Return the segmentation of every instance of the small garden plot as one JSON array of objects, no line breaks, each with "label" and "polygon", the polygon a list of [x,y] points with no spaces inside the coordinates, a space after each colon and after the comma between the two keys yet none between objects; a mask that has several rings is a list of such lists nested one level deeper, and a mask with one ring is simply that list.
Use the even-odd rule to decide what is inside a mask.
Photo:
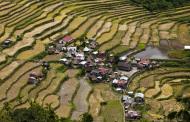
[{"label": "small garden plot", "polygon": [[123,39],[122,40],[122,45],[126,45],[126,46],[130,44],[131,37],[133,33],[134,33],[138,22],[134,22],[128,25],[128,30],[125,35]]},{"label": "small garden plot", "polygon": [[123,107],[120,101],[118,100],[110,100],[112,101],[108,101],[106,105],[102,107],[101,114],[104,118],[106,122],[116,122],[114,121],[123,122],[124,120]]},{"label": "small garden plot", "polygon": [[32,69],[33,68],[37,66],[35,63],[32,63],[30,62],[25,64],[21,67],[11,76],[0,86],[0,99],[4,99],[6,97],[6,93],[7,91],[12,85],[13,84],[19,80],[19,78],[23,76],[24,74],[25,73]]},{"label": "small garden plot", "polygon": [[159,85],[160,85],[160,81],[155,81],[155,88],[149,89],[145,92],[145,97],[150,98],[152,98],[158,95],[161,91]]},{"label": "small garden plot", "polygon": [[78,16],[71,22],[70,22],[69,26],[64,30],[66,31],[62,33],[70,32],[74,31],[76,29],[83,23],[87,20],[87,17],[82,17]]},{"label": "small garden plot", "polygon": [[175,24],[175,22],[169,22],[171,23],[166,23],[160,24],[158,28],[160,32],[161,31],[169,31]]},{"label": "small garden plot", "polygon": [[102,34],[97,40],[98,43],[101,44],[106,42],[112,39],[113,38],[114,38],[115,33],[117,33],[119,25],[119,23],[117,22],[113,22],[113,24],[109,32]]},{"label": "small garden plot", "polygon": [[[88,97],[92,89],[89,83],[86,83],[88,82],[84,79],[80,79],[79,84],[80,82],[79,88],[77,92],[75,97],[74,98],[73,102],[75,106],[75,110],[73,111],[72,116],[71,118],[75,120],[77,120],[78,117],[79,119],[81,115],[87,112],[88,112],[88,108],[89,106],[87,100]],[[70,88],[69,86],[68,88]]]},{"label": "small garden plot", "polygon": [[32,50],[28,50],[21,53],[17,56],[17,59],[24,60],[30,59],[35,56],[41,53],[45,50],[45,45],[44,47],[43,41],[42,43],[39,39],[36,43],[36,44],[33,48]]},{"label": "small garden plot", "polygon": [[118,31],[114,37],[113,38],[113,39],[102,45],[101,46],[99,49],[99,50],[104,51],[109,50],[116,46],[120,44],[122,39],[126,32],[124,31]]},{"label": "small garden plot", "polygon": [[175,99],[172,99],[168,100],[164,100],[159,102],[161,103],[163,107],[164,113],[166,115],[170,112],[175,111],[179,111],[184,108],[183,107],[179,102],[178,103]]},{"label": "small garden plot", "polygon": [[141,28],[136,28],[136,31],[135,32],[131,38],[132,41],[130,43],[130,48],[135,48],[140,40],[139,40],[141,35],[143,34],[143,29]]},{"label": "small garden plot", "polygon": [[161,94],[155,99],[160,100],[165,100],[170,98],[173,94],[173,90],[172,86],[171,86],[168,84],[164,84],[161,88]]},{"label": "small garden plot", "polygon": [[97,22],[96,23],[90,30],[89,30],[87,34],[87,38],[93,38],[96,34],[100,28],[101,28],[104,23],[105,22],[101,20]]},{"label": "small garden plot", "polygon": [[76,38],[74,39],[81,37],[84,33],[85,35],[85,31],[86,33],[91,25],[92,27],[92,23],[93,24],[101,17],[93,17],[91,18],[90,18],[86,21],[88,22],[86,22],[82,25],[74,32],[70,35],[74,38]]},{"label": "small garden plot", "polygon": [[140,80],[140,87],[149,88],[154,88],[155,84],[154,77],[154,75],[150,75],[150,76],[145,77]]},{"label": "small garden plot", "polygon": [[46,97],[43,102],[43,105],[46,106],[50,105],[52,108],[55,108],[59,106],[59,96],[55,95],[50,95]]},{"label": "small garden plot", "polygon": [[6,98],[7,98],[4,102],[6,101],[7,102],[14,99],[18,96],[20,91],[23,87],[24,86],[27,84],[28,78],[30,73],[32,72],[36,72],[37,73],[41,71],[42,69],[43,68],[39,67],[37,68],[36,68],[30,72],[29,72],[24,75],[15,83],[9,88],[6,94]]},{"label": "small garden plot", "polygon": [[13,73],[19,66],[23,64],[23,62],[21,61],[14,61],[2,69],[0,71],[0,79],[3,80],[9,76],[12,74],[10,73]]},{"label": "small garden plot", "polygon": [[95,37],[96,39],[100,37],[103,33],[106,33],[110,31],[112,26],[112,23],[110,22],[106,22],[101,29],[97,34]]}]

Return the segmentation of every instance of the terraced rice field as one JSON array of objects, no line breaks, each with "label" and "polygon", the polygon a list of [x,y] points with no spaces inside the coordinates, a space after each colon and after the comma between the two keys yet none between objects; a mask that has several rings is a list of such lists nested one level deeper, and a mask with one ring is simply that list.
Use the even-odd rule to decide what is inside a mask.
[{"label": "terraced rice field", "polygon": [[[27,99],[31,99],[43,104],[52,104],[52,106],[60,116],[72,116],[77,111],[81,112],[80,105],[85,105],[85,110],[82,110],[82,114],[87,111],[98,113],[96,116],[105,116],[98,112],[101,110],[88,109],[86,106],[95,107],[90,105],[92,104],[87,105],[89,102],[96,103],[100,101],[101,97],[96,93],[89,97],[89,101],[87,96],[82,97],[82,103],[78,104],[76,102],[79,98],[78,94],[81,92],[79,80],[73,76],[68,80],[62,83],[64,77],[68,75],[69,69],[64,72],[57,72],[55,67],[59,67],[59,65],[55,63],[51,64],[53,68],[49,72],[47,77],[39,86],[27,85],[26,83],[28,75],[31,71],[39,71],[41,68],[38,63],[31,61],[32,58],[44,52],[46,44],[50,43],[69,34],[76,40],[84,36],[91,38],[95,38],[100,45],[99,49],[103,51],[110,51],[119,54],[129,50],[138,50],[139,44],[143,44],[146,46],[148,44],[159,45],[160,40],[165,39],[175,39],[183,44],[190,44],[189,28],[190,30],[189,24],[176,21],[180,18],[187,18],[190,16],[189,11],[189,6],[178,8],[175,11],[171,10],[168,12],[155,13],[153,14],[142,8],[131,5],[128,1],[120,0],[93,0],[89,1],[85,0],[56,0],[36,1],[22,0],[6,1],[0,0],[0,43],[4,42],[7,39],[11,39],[14,43],[9,47],[4,49],[0,47],[0,107],[6,102],[10,102],[13,107],[20,108],[29,106]],[[59,89],[61,84],[66,87],[69,83],[70,80],[76,83],[71,91],[66,95],[68,99],[66,102],[62,102],[62,98],[61,96],[67,93],[59,94]],[[164,97],[173,98],[165,89],[170,86],[159,86],[159,88],[166,92],[161,94],[161,98],[157,99],[159,100]],[[56,61],[61,58],[61,55],[51,55],[46,57],[42,60],[51,61]],[[143,85],[144,93],[148,89],[155,89],[155,84],[153,83],[147,87]],[[163,80],[166,77],[170,77],[170,74],[157,77],[155,81]],[[173,87],[173,95],[176,91],[175,89],[180,89],[180,85],[176,86],[169,83],[169,85]],[[105,111],[110,109],[111,102],[104,110]],[[17,36],[21,36],[22,40],[17,40]],[[86,94],[91,91],[90,85]],[[189,76],[189,73],[183,72],[181,73]],[[186,88],[186,92],[190,90]],[[116,104],[114,100],[112,104]],[[183,94],[189,95],[188,93]]]},{"label": "terraced rice field", "polygon": [[163,115],[167,115],[170,112],[174,110],[178,110],[183,109],[183,105],[181,103],[177,102],[175,98],[179,96],[186,97],[190,96],[189,95],[188,90],[190,87],[187,83],[183,82],[184,80],[188,80],[190,75],[190,69],[185,69],[167,68],[160,68],[140,74],[132,80],[131,84],[129,85],[129,89],[131,90],[140,91],[144,93],[145,95],[147,105],[148,103],[151,107],[151,108],[148,112],[149,117],[153,119],[154,120],[161,118],[163,118]]}]

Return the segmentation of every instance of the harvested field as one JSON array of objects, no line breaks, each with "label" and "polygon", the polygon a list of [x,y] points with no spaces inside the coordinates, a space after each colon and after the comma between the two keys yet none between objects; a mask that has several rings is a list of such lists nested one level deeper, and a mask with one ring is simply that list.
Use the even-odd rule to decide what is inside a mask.
[{"label": "harvested field", "polygon": [[43,42],[37,41],[37,42],[33,49],[32,50],[28,50],[21,53],[17,56],[17,59],[22,60],[26,60],[31,58],[39,54],[45,50],[45,46],[44,46]]},{"label": "harvested field", "polygon": [[22,65],[23,62],[21,61],[15,61],[13,62],[9,64],[7,64],[9,65],[0,70],[0,79],[3,80],[16,70],[20,65]]},{"label": "harvested field", "polygon": [[[164,68],[159,68],[149,71],[140,74],[134,78],[132,83],[129,85],[130,90],[136,88],[135,90],[140,91],[140,90],[145,92],[145,103],[149,104],[150,110],[147,111],[146,117],[148,114],[150,120],[163,119],[169,112],[174,111],[178,111],[182,109],[184,107],[182,103],[176,101],[176,97],[185,97],[189,95],[189,90],[188,81],[187,74],[189,74],[188,68],[172,68],[166,67]],[[147,78],[151,79],[151,80],[155,86],[153,89],[149,83],[148,85],[148,80]],[[146,88],[148,86],[151,88]],[[187,92],[186,90],[187,87]]]},{"label": "harvested field", "polygon": [[[79,82],[76,80],[78,79],[72,78],[64,82],[59,92],[58,93],[59,97],[60,95],[60,106],[56,111],[57,114],[64,117],[68,117],[69,116],[72,109],[72,106],[70,105],[72,102],[72,100],[76,91],[77,91],[77,89],[79,86]],[[66,111],[63,110],[63,108],[66,108]]]},{"label": "harvested field", "polygon": [[[63,65],[56,63],[52,64],[45,80],[37,86],[27,84],[28,74],[32,71],[36,71],[41,70],[40,63],[36,62],[29,62],[33,57],[45,52],[45,46],[61,39],[66,35],[71,35],[80,44],[80,37],[85,37],[94,38],[101,45],[96,49],[112,52],[116,55],[124,53],[127,51],[134,52],[138,50],[143,49],[148,45],[153,45],[177,49],[183,49],[183,46],[190,44],[189,24],[187,22],[189,14],[189,6],[179,7],[174,11],[168,10],[154,14],[139,6],[132,5],[128,1],[116,0],[97,0],[93,1],[77,0],[53,0],[39,1],[17,0],[12,0],[7,2],[4,0],[0,0],[0,43],[1,41],[0,54],[0,106],[9,101],[13,107],[20,108],[29,107],[28,98],[36,100],[39,103],[52,103],[52,107],[56,109],[56,113],[60,116],[69,117],[75,116],[74,119],[80,119],[79,114],[89,111],[93,116],[97,122],[106,121],[121,121],[123,111],[119,102],[121,95],[114,93],[109,85],[101,84],[89,86],[86,82],[82,82],[75,78],[79,70],[63,69],[67,72],[59,72],[56,68]],[[158,105],[152,106],[150,111],[151,115],[162,115],[161,112],[163,111],[167,113],[172,105],[165,106],[164,101],[167,103],[179,95],[189,96],[189,87],[182,83],[173,81],[171,79],[184,79],[190,75],[189,70],[178,68],[160,68],[148,71],[135,77],[130,84],[129,89],[134,90],[140,90],[144,92],[146,97],[148,96],[150,100],[159,98],[150,104],[160,103]],[[49,55],[40,60],[55,62],[62,58],[63,53],[56,55]],[[4,48],[3,44],[6,39],[11,39],[13,43]],[[152,109],[160,108],[165,107],[164,110],[159,110],[152,111]],[[107,105],[101,107],[101,102],[107,102]],[[63,88],[61,94],[57,93],[60,87]],[[68,75],[69,79],[63,82],[63,79]],[[167,39],[164,46],[162,39]],[[92,94],[88,95],[91,90],[91,86],[93,90]],[[21,104],[18,98],[24,102]],[[163,97],[169,101],[162,100]],[[73,43],[69,45],[75,45]]]},{"label": "harvested field", "polygon": [[88,31],[87,36],[89,38],[93,38],[97,32],[101,27],[103,25],[104,21],[99,21]]},{"label": "harvested field", "polygon": [[154,97],[160,93],[161,92],[160,87],[159,88],[160,83],[161,82],[157,81],[155,83],[155,88],[148,89],[145,93],[145,97],[150,98]]},{"label": "harvested field", "polygon": [[6,55],[4,54],[0,54],[0,63],[7,61],[6,60]]},{"label": "harvested field", "polygon": [[88,106],[89,108],[88,104],[87,99],[92,89],[90,85],[89,84],[85,79],[80,79],[79,83],[79,85],[80,83],[79,88],[76,95],[75,96],[73,102],[75,106],[75,110],[73,112],[71,118],[74,120],[78,120],[76,119],[80,118],[81,115],[87,112],[88,112]]},{"label": "harvested field", "polygon": [[165,112],[165,114],[166,116],[169,112],[174,111],[178,111],[184,108],[183,107],[180,103],[179,103],[175,101],[177,100],[173,99],[169,99],[171,100],[164,100],[159,102],[162,104],[164,112]]},{"label": "harvested field", "polygon": [[169,99],[173,94],[173,90],[171,86],[168,84],[164,84],[161,88],[161,94],[156,98],[159,100],[165,99]]},{"label": "harvested field", "polygon": [[106,120],[104,121],[110,122],[114,122],[116,121],[123,122],[123,117],[122,110],[123,112],[122,103],[121,105],[120,101],[116,101],[112,100],[114,101],[108,101],[106,105],[102,107],[101,114],[104,118]]},{"label": "harvested field", "polygon": [[55,95],[50,95],[46,97],[43,101],[43,105],[45,106],[49,105],[53,108],[55,108],[59,106],[59,96]]}]

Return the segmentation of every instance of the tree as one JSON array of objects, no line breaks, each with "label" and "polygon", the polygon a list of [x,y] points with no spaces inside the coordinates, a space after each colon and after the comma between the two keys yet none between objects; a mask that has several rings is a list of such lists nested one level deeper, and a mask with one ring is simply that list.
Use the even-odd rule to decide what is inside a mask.
[{"label": "tree", "polygon": [[177,97],[179,98],[176,98],[177,101],[182,103],[184,105],[184,109],[179,111],[180,112],[174,111],[168,114],[168,119],[173,120],[174,119],[178,121],[187,122],[189,122],[190,118],[190,111],[189,113],[190,109],[190,98],[189,97],[185,98]]},{"label": "tree", "polygon": [[3,109],[0,114],[0,122],[73,122],[67,118],[59,118],[55,113],[51,107],[49,106],[45,108],[44,108],[38,104],[34,102],[31,102],[31,106],[28,108],[23,108],[14,110],[12,109],[11,108],[8,103],[6,103]]},{"label": "tree", "polygon": [[84,113],[82,117],[82,122],[93,122],[93,117],[88,113]]}]

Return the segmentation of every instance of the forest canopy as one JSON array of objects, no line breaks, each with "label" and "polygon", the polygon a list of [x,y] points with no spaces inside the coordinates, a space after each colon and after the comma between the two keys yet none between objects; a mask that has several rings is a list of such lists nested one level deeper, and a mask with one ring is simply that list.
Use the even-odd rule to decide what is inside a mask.
[{"label": "forest canopy", "polygon": [[190,3],[190,0],[130,0],[137,5],[141,5],[142,6],[150,11],[161,11],[166,10],[172,8],[174,8],[186,5],[186,4]]}]

